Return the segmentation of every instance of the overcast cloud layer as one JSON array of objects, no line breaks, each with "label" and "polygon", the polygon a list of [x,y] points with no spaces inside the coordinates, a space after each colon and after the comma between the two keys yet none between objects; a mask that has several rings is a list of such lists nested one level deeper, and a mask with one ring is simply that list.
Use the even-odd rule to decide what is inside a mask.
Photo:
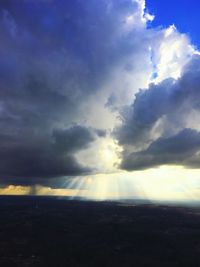
[{"label": "overcast cloud layer", "polygon": [[[100,163],[101,159],[96,156],[108,139],[115,139],[123,149],[121,165],[117,167],[128,170],[144,169],[165,164],[178,164],[191,167],[199,167],[199,145],[200,141],[198,125],[200,102],[199,88],[200,80],[200,59],[187,36],[179,33],[174,26],[156,29],[151,28],[152,16],[146,12],[144,0],[75,0],[65,1],[43,0],[37,1],[15,0],[0,1],[0,160],[0,184],[52,184],[52,178],[68,177],[96,173],[104,173],[105,169]],[[79,156],[84,150],[84,156]]]}]

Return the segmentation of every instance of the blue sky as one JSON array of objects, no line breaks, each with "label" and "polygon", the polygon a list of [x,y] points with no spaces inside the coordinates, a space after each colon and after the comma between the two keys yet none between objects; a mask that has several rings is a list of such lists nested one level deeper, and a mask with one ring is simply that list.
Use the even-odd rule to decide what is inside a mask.
[{"label": "blue sky", "polygon": [[191,37],[192,43],[200,47],[200,31],[199,22],[200,2],[197,0],[169,0],[165,1],[159,0],[146,0],[146,6],[150,13],[155,14],[155,19],[152,23],[151,27],[160,26],[166,27],[172,24],[174,24],[180,32],[186,33]]}]

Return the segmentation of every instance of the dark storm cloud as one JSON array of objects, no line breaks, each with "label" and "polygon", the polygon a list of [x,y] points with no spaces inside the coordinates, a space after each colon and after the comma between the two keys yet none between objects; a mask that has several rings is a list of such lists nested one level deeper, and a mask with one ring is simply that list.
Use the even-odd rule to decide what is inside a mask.
[{"label": "dark storm cloud", "polygon": [[79,126],[71,126],[84,124],[86,114],[83,114],[82,109],[89,97],[97,92],[100,85],[118,61],[135,49],[133,37],[122,36],[121,29],[124,25],[124,18],[140,8],[138,3],[134,3],[130,0],[109,1],[105,0],[98,1],[94,0],[85,1],[81,0],[60,1],[48,0],[33,1],[23,0],[1,0],[0,5],[0,120],[0,170],[1,184],[7,183],[20,184],[33,184],[38,182],[48,185],[47,178],[63,176],[80,175],[88,172],[89,168],[77,162],[75,153],[82,149],[87,148],[89,144],[97,138],[106,136],[106,131]]},{"label": "dark storm cloud", "polygon": [[[191,116],[193,111],[200,112],[200,56],[196,55],[191,60],[185,67],[181,76],[178,80],[170,79],[165,80],[159,84],[151,84],[148,89],[139,91],[136,95],[133,105],[125,110],[122,117],[122,126],[115,130],[115,134],[120,142],[124,147],[122,164],[121,168],[132,170],[137,169],[141,169],[164,164],[179,164],[187,166],[197,166],[199,161],[195,154],[199,148],[199,133],[194,130],[183,130],[192,121]],[[157,124],[157,133],[160,137],[156,141],[155,130]],[[193,121],[193,127],[198,126],[198,122]],[[135,147],[139,152],[130,153],[131,148],[133,152]],[[145,143],[147,148],[143,148]]]},{"label": "dark storm cloud", "polygon": [[95,138],[93,133],[86,128],[84,127],[79,126],[75,126],[69,129],[63,130],[57,129],[59,130],[54,130],[53,134],[54,144],[56,148],[60,151],[76,152],[77,151],[81,149],[87,148],[88,144],[93,141],[94,141]]},{"label": "dark storm cloud", "polygon": [[185,129],[173,136],[168,138],[160,138],[153,142],[151,144],[147,149],[139,152],[132,153],[124,157],[121,167],[128,170],[140,170],[159,166],[160,165],[168,164],[179,165],[183,165],[189,167],[195,167],[196,163],[200,164],[200,155],[197,153],[200,149],[200,133],[194,130],[190,129]]},{"label": "dark storm cloud", "polygon": [[152,128],[157,121],[163,116],[167,114],[173,113],[176,108],[178,108],[176,101],[174,98],[177,92],[177,88],[174,79],[168,79],[157,85],[152,84],[147,90],[141,90],[135,95],[135,99],[133,104],[131,107],[127,107],[123,112],[122,116],[123,126],[116,130],[116,134],[121,144],[135,144],[143,142],[149,137],[149,133]]},{"label": "dark storm cloud", "polygon": [[0,155],[1,159],[0,166],[0,173],[2,177],[17,177],[20,179],[26,177],[24,184],[30,183],[27,179],[35,178],[50,177],[70,175],[79,175],[88,172],[89,168],[84,167],[77,163],[73,155],[77,151],[87,147],[96,138],[93,132],[84,127],[79,126],[75,126],[71,128],[60,130],[54,130],[50,136],[38,137],[34,140],[19,140],[18,136],[16,137],[12,136],[9,140],[6,136],[0,147]]},{"label": "dark storm cloud", "polygon": [[[8,1],[1,2],[1,12],[2,22],[1,33],[3,40],[10,49],[15,49],[17,54],[23,48],[23,56],[28,61],[32,56],[45,58],[47,55],[51,57],[52,52],[58,53],[55,60],[59,60],[59,56],[69,57],[73,60],[66,74],[68,77],[75,76],[87,77],[87,79],[81,79],[81,83],[88,89],[94,89],[86,87],[87,83],[92,83],[95,88],[97,81],[107,72],[110,67],[111,61],[113,65],[124,56],[128,55],[133,46],[132,43],[121,37],[120,27],[122,27],[126,16],[131,14],[138,9],[139,5],[129,0],[108,1],[104,0],[99,1],[93,0],[85,1],[81,0],[67,1],[51,1],[50,3],[45,1]],[[73,67],[76,67],[76,63],[80,65],[80,74],[77,67],[75,74]]]}]

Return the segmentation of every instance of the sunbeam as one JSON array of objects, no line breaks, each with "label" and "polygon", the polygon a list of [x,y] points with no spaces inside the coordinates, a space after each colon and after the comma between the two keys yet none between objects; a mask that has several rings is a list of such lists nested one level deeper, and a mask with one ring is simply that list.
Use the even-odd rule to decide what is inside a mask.
[{"label": "sunbeam", "polygon": [[[94,200],[105,200],[142,199],[150,201],[187,201],[197,201],[200,197],[200,185],[199,180],[200,170],[188,170],[178,166],[174,167],[168,166],[161,167],[144,171],[132,172],[122,172],[92,175],[80,177],[73,179],[67,184],[66,188],[73,188],[75,193],[71,197],[73,200],[77,197]],[[189,176],[192,172],[192,177]]]}]

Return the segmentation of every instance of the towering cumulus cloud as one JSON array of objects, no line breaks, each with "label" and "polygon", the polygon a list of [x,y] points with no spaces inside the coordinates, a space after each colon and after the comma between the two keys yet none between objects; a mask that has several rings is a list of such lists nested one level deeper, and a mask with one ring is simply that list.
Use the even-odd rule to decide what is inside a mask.
[{"label": "towering cumulus cloud", "polygon": [[[199,97],[200,60],[197,52],[186,35],[179,33],[174,25],[167,28],[151,28],[153,16],[147,12],[144,0],[59,0],[1,0],[0,5],[0,149],[0,184],[31,185],[37,184],[46,185],[51,184],[53,178],[69,177],[97,173],[118,171],[122,168],[128,170],[143,169],[164,164],[179,164],[187,166],[198,166],[199,136],[197,124],[200,104]],[[148,88],[143,90],[138,88]]]}]

